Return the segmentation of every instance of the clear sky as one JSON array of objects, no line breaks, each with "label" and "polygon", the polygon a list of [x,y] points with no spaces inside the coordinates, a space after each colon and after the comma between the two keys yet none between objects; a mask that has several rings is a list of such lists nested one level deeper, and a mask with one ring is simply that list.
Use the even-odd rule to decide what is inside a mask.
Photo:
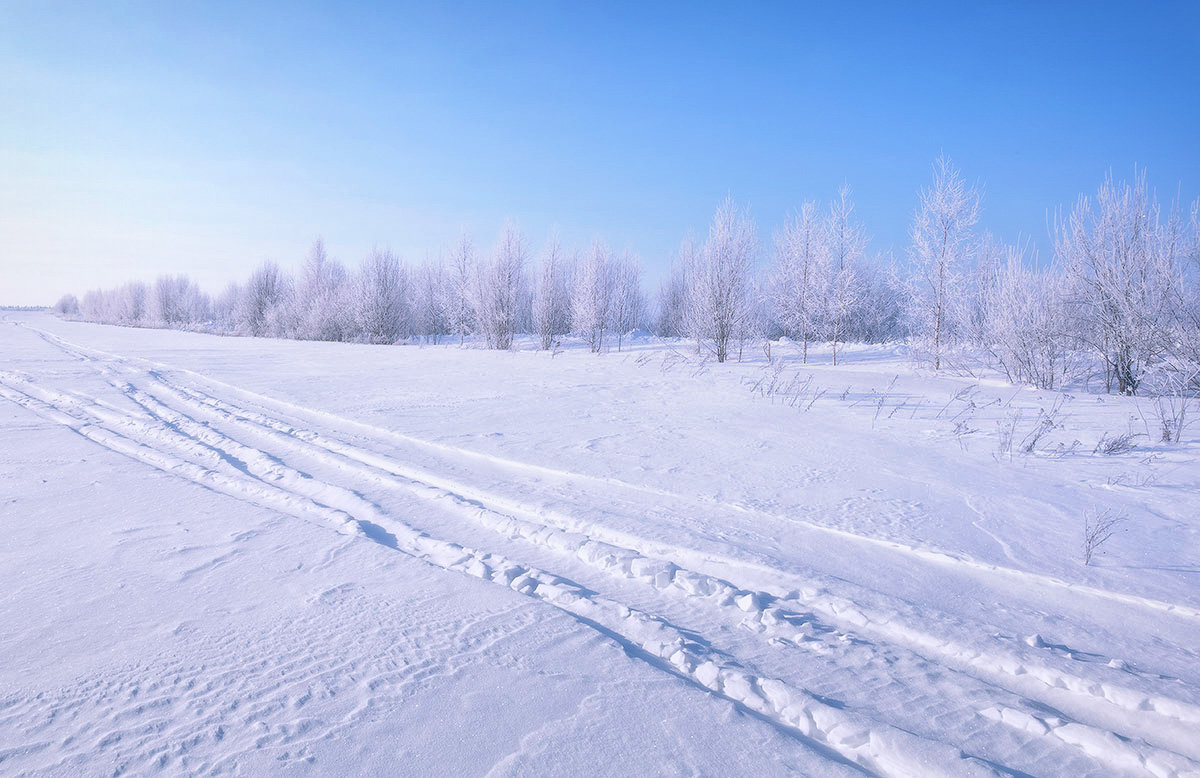
[{"label": "clear sky", "polygon": [[354,265],[374,245],[387,245],[414,261],[449,245],[464,227],[489,247],[506,218],[516,218],[537,248],[555,225],[567,243],[584,244],[596,235],[639,254],[654,279],[688,230],[702,234],[715,206],[727,193],[750,205],[764,239],[805,199],[828,199],[842,182],[850,183],[875,251],[905,252],[909,220],[934,158],[944,151],[985,191],[982,225],[1009,241],[1030,237],[1046,252],[1047,214],[1097,186],[1109,168],[1125,176],[1139,163],[1164,199],[1200,193],[1200,3],[1112,3],[888,3],[857,5],[838,3],[451,3],[53,2],[0,0],[0,304],[50,304],[63,292],[186,271],[214,292],[267,257],[295,266],[318,233],[335,257]]}]

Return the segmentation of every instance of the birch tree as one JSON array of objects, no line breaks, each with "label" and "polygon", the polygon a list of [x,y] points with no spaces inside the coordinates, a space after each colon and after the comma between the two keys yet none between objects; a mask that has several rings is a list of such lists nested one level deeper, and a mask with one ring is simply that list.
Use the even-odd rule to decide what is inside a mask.
[{"label": "birch tree", "polygon": [[619,352],[621,351],[624,336],[639,325],[645,304],[641,289],[642,266],[639,260],[626,252],[612,267],[613,272],[610,317],[612,328],[617,334]]},{"label": "birch tree", "polygon": [[1027,266],[1022,251],[1014,247],[1003,247],[1004,261],[990,272],[990,282],[981,291],[984,301],[982,306],[981,339],[990,354],[1012,383],[1029,383],[1043,389],[1059,388],[1071,373],[1071,335],[1063,306],[1064,294],[1063,275],[1057,267],[1038,271]]},{"label": "birch tree", "polygon": [[850,326],[850,320],[862,297],[863,280],[858,267],[863,258],[867,241],[864,227],[854,218],[854,208],[848,185],[839,189],[838,197],[832,204],[824,227],[826,267],[824,274],[825,289],[822,303],[828,332],[832,346],[832,364],[837,366],[838,344]]},{"label": "birch tree", "polygon": [[290,281],[282,272],[276,262],[266,261],[252,272],[240,300],[241,309],[238,314],[239,330],[252,336],[279,335],[280,323],[284,308],[290,296]]},{"label": "birch tree", "polygon": [[1176,265],[1181,253],[1180,234],[1161,222],[1158,201],[1148,190],[1144,173],[1135,172],[1133,183],[1117,182],[1109,174],[1094,198],[1081,197],[1068,218],[1057,225],[1056,250],[1072,281],[1072,302],[1078,316],[1080,337],[1103,361],[1107,389],[1124,394],[1136,394],[1148,367],[1170,353],[1177,286]]},{"label": "birch tree", "polygon": [[826,267],[825,257],[828,251],[823,224],[818,214],[818,204],[810,201],[803,204],[798,212],[789,219],[775,238],[775,262],[772,268],[767,294],[778,322],[789,336],[802,343],[802,362],[807,362],[808,345],[817,323],[819,306],[816,297],[825,284],[821,271]]},{"label": "birch tree", "polygon": [[453,332],[459,336],[459,345],[462,346],[474,323],[474,312],[472,306],[472,287],[476,274],[476,262],[474,246],[469,235],[464,230],[451,253],[447,281],[447,294],[445,300],[446,315]]},{"label": "birch tree", "polygon": [[933,185],[922,190],[919,205],[911,231],[912,246],[911,253],[920,278],[914,291],[914,314],[918,332],[929,342],[934,370],[939,369],[945,349],[958,334],[959,313],[963,292],[963,273],[969,259],[973,238],[972,230],[978,218],[981,198],[975,189],[967,186],[960,173],[946,156],[942,156],[934,164]]},{"label": "birch tree", "polygon": [[375,249],[359,268],[355,284],[353,309],[356,325],[368,342],[380,344],[396,343],[404,334],[408,318],[407,270],[390,250]]},{"label": "birch tree", "polygon": [[693,303],[711,342],[718,362],[726,362],[730,343],[742,321],[749,313],[753,266],[758,249],[755,225],[747,212],[738,209],[731,198],[727,198],[717,209],[706,241],[700,255],[693,286],[696,293]]},{"label": "birch tree", "polygon": [[436,259],[427,259],[417,270],[410,284],[412,291],[410,295],[411,301],[409,306],[411,313],[413,333],[437,344],[452,328],[447,314],[446,298],[448,294],[448,278],[445,266],[440,257]]},{"label": "birch tree", "polygon": [[349,325],[347,290],[348,276],[344,266],[329,257],[322,239],[318,237],[314,242],[305,261],[295,300],[296,308],[295,317],[297,325],[296,338],[312,340],[338,341],[347,339]]},{"label": "birch tree", "polygon": [[571,325],[573,330],[586,339],[592,352],[599,353],[603,346],[604,331],[609,322],[613,294],[614,274],[609,250],[603,242],[597,239],[576,266],[571,295]]},{"label": "birch tree", "polygon": [[558,235],[552,235],[543,253],[534,289],[532,305],[532,320],[534,329],[539,338],[540,347],[544,350],[552,349],[555,339],[566,333],[568,326],[570,301],[567,289],[567,269]]},{"label": "birch tree", "polygon": [[80,314],[80,305],[78,300],[75,295],[69,293],[62,296],[54,306],[53,311],[62,318],[77,318]]},{"label": "birch tree", "polygon": [[505,227],[489,261],[479,267],[476,273],[474,289],[474,306],[479,329],[485,337],[488,348],[504,350],[511,348],[520,315],[519,311],[523,297],[524,273],[527,260],[527,250],[524,237],[514,223],[509,223]]}]

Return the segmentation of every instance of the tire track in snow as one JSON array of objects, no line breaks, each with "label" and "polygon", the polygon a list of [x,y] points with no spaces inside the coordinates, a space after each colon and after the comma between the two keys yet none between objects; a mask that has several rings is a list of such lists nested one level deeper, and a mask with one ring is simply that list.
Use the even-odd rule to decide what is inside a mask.
[{"label": "tire track in snow", "polygon": [[[145,440],[111,430],[100,417],[89,417],[64,394],[30,387],[10,374],[0,374],[0,395],[111,450],[233,496],[306,518],[319,516],[340,530],[370,536],[364,527],[367,521],[391,534],[387,545],[439,568],[490,581],[563,610],[624,647],[629,654],[703,688],[811,743],[820,750],[882,776],[993,775],[995,770],[946,743],[930,740],[824,703],[807,692],[773,678],[753,675],[731,656],[693,638],[663,619],[587,590],[568,580],[531,566],[520,565],[500,555],[480,551],[426,534],[375,510],[365,500],[340,487],[316,483],[291,468],[274,464],[264,471],[262,461],[246,463],[254,477],[226,475],[159,450],[157,446],[170,431],[157,434],[142,428]],[[358,513],[371,517],[366,521],[330,504],[342,501],[360,503]],[[196,456],[205,457],[203,445],[196,441]],[[137,430],[139,422],[131,418],[127,431]]]},{"label": "tire track in snow", "polygon": [[[588,482],[704,507],[714,507],[793,525],[799,524],[812,531],[890,551],[953,569],[964,569],[1021,582],[1042,585],[1134,606],[1160,611],[1183,618],[1200,620],[1200,608],[1068,581],[1054,576],[980,561],[965,555],[927,546],[916,546],[861,534],[792,516],[785,516],[738,503],[718,500],[706,501],[695,497],[615,478],[579,473],[512,459],[408,435],[263,395],[193,371],[138,357],[127,357],[73,343],[49,332],[19,323],[48,341],[83,360],[104,360],[127,365],[142,365],[178,373],[264,406],[274,406],[284,413],[364,434],[377,439],[386,439],[500,467],[569,481]],[[770,575],[783,572],[765,565],[723,556],[721,562],[757,569]],[[594,526],[592,530],[618,536],[622,533]],[[672,552],[690,554],[690,549],[675,547]]]},{"label": "tire track in snow", "polygon": [[[647,580],[661,590],[674,585],[686,594],[718,600],[724,608],[738,608],[770,634],[775,634],[798,618],[809,618],[809,614],[796,614],[779,607],[770,607],[771,598],[761,593],[740,590],[725,581],[683,570],[668,562],[643,557],[634,552],[589,539],[566,537],[564,532],[501,515],[482,506],[479,511],[484,524],[504,534],[511,534],[560,550],[573,553],[585,562],[625,577]],[[213,449],[227,451],[244,463],[252,463],[260,477],[278,481],[290,475],[289,486],[311,499],[324,499],[346,515],[363,513],[360,497],[346,490],[323,483],[279,465],[277,459],[264,454],[257,447],[245,446],[172,409],[160,400],[116,376],[110,371],[110,382],[149,413],[159,417],[171,430]],[[1059,738],[1073,744],[1102,742],[1105,734],[1075,722],[1066,723],[1069,731],[1094,733],[1085,737]],[[394,464],[375,455],[342,446],[329,452],[342,456],[358,454],[367,456],[374,466],[386,471],[396,469]],[[209,405],[215,411],[233,418],[236,414],[215,398],[194,393],[190,399],[194,406]],[[169,385],[159,375],[149,374],[151,381],[164,387],[180,400],[189,401],[186,389]],[[286,435],[282,429],[270,430],[295,446],[305,446],[316,440],[323,446],[329,443],[313,432],[307,442]],[[840,610],[834,605],[833,612],[863,626],[862,615],[851,602]],[[1127,763],[1133,764],[1146,759],[1137,749],[1126,747],[1124,755],[1110,741],[1109,745]],[[1156,762],[1172,763],[1171,755],[1151,755]],[[142,425],[140,431],[153,437],[155,432]],[[96,408],[106,411],[114,406],[96,403]],[[1089,753],[1101,757],[1105,751],[1093,748]],[[424,483],[417,483],[421,489],[440,489]],[[240,418],[238,422],[254,424],[263,422]],[[1008,724],[1010,718],[992,716],[996,720]],[[63,402],[79,402],[78,398],[64,397]],[[370,526],[380,526],[388,522],[378,520]],[[267,419],[285,428],[287,423]],[[450,493],[451,497],[463,501],[461,495]],[[756,706],[745,702],[746,707],[756,711]],[[112,422],[111,413],[100,414]]]},{"label": "tire track in snow", "polygon": [[[573,557],[604,572],[648,584],[661,591],[702,599],[751,623],[767,637],[802,646],[813,636],[794,627],[814,621],[813,613],[796,611],[789,600],[738,586],[724,579],[696,572],[645,552],[593,539],[589,534],[545,520],[554,516],[505,500],[343,443],[333,441],[312,430],[298,430],[287,422],[273,420],[151,375],[179,400],[204,407],[226,422],[260,428],[259,435],[316,458],[337,457],[327,463],[389,489],[399,486],[388,474],[411,482],[407,490],[427,499],[449,498],[468,518],[506,537],[515,537]],[[1200,723],[1200,708],[1173,699],[1087,679],[1045,666],[1026,657],[991,652],[934,636],[891,617],[865,609],[854,602],[812,590],[802,596],[801,602],[839,626],[840,639],[848,639],[852,632],[881,639],[970,674],[1013,693],[1062,710],[1066,694],[1078,698],[1066,711],[1080,720],[1101,718],[1104,726],[1199,759],[1200,749],[1192,735]],[[517,518],[510,513],[526,515],[533,521]]]},{"label": "tire track in snow", "polygon": [[[468,498],[457,492],[470,490],[427,473],[406,468],[368,451],[327,440],[309,430],[302,441],[289,423],[261,415],[173,383],[155,371],[146,374],[130,367],[127,360],[116,358],[92,365],[110,372],[114,363],[168,390],[176,398],[195,407],[206,406],[239,422],[257,424],[283,436],[283,441],[294,446],[316,445],[345,458],[356,459],[377,469],[416,481],[422,488],[447,491],[453,499],[473,503],[488,528],[577,556],[586,563],[624,577],[644,580],[661,589],[673,586],[688,595],[718,599],[725,608],[737,608],[769,634],[787,633],[789,625],[801,619],[811,619],[811,614],[798,614],[781,607],[768,605],[776,599],[762,593],[741,590],[726,581],[684,570],[666,561],[643,556],[636,551],[593,540],[584,534],[583,539],[556,537],[554,528],[513,518],[489,509],[484,501],[501,499],[478,490]],[[994,683],[996,668],[1042,682],[1048,689],[1066,687],[1139,712],[1140,717],[1155,717],[1149,728],[1152,732],[1193,717],[1194,711],[1185,704],[1165,698],[1148,698],[1144,694],[1066,676],[1047,668],[1027,667],[1008,657],[988,656],[971,647],[956,646],[899,625],[899,641],[894,625],[872,613],[870,617],[852,602],[827,598],[825,610],[836,621],[902,644],[906,643],[932,649],[950,664],[963,664],[987,671]],[[150,413],[167,414],[169,424],[179,423],[169,417],[174,411],[118,377],[109,378],[115,388],[128,394]],[[233,443],[240,457],[263,456],[259,449]],[[526,506],[508,501],[507,509],[545,516],[545,511],[530,511]],[[1000,684],[1018,695],[1029,694],[1028,688],[1014,689],[1010,685]],[[1137,749],[1126,748],[1128,760],[1138,760]],[[205,429],[192,429],[200,439],[212,434]],[[85,361],[95,362],[95,358],[87,353],[75,354]],[[1083,738],[1083,742],[1098,742],[1099,736]],[[1012,717],[991,717],[1006,724]],[[1086,727],[1078,722],[1069,722],[1072,728]],[[161,409],[157,411],[147,403],[160,403]]]}]

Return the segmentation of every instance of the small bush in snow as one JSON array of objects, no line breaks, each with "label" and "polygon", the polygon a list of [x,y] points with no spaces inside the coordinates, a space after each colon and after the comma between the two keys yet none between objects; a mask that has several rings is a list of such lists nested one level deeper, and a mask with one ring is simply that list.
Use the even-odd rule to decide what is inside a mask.
[{"label": "small bush in snow", "polygon": [[1112,435],[1104,432],[1092,453],[1097,453],[1109,456],[1123,454],[1132,451],[1135,447],[1133,441],[1136,436],[1131,432],[1122,434]]},{"label": "small bush in snow", "polygon": [[1021,441],[1020,448],[1024,453],[1033,453],[1038,445],[1046,435],[1059,426],[1058,418],[1062,407],[1062,399],[1060,395],[1048,411],[1044,409],[1039,409],[1039,414],[1034,427]]},{"label": "small bush in snow", "polygon": [[1168,443],[1177,443],[1181,442],[1183,432],[1189,424],[1188,416],[1192,399],[1181,393],[1160,396],[1155,398],[1154,403],[1155,414],[1161,442]]},{"label": "small bush in snow", "polygon": [[1102,512],[1090,511],[1084,515],[1083,559],[1085,565],[1089,565],[1096,554],[1100,553],[1100,549],[1117,532],[1120,525],[1126,521],[1125,517],[1114,513],[1110,509]]},{"label": "small bush in snow", "polygon": [[1021,419],[1021,411],[1011,411],[1002,419],[997,422],[998,441],[996,455],[997,459],[1006,456],[1011,460],[1013,443],[1017,426]]}]

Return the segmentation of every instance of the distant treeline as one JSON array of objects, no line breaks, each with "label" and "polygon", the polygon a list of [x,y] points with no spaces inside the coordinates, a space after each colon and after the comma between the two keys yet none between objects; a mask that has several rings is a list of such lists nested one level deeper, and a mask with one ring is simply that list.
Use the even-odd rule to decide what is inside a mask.
[{"label": "distant treeline", "polygon": [[113,324],[210,330],[232,334],[373,343],[438,342],[475,336],[492,348],[509,349],[516,333],[533,333],[545,350],[569,334],[581,336],[594,352],[640,326],[661,336],[689,338],[721,363],[749,345],[786,335],[797,343],[806,361],[810,342],[830,343],[835,365],[840,343],[909,340],[920,360],[937,370],[970,350],[1017,382],[1050,389],[1083,377],[1100,379],[1107,391],[1184,390],[1200,386],[1200,202],[1163,209],[1139,172],[1130,182],[1107,178],[1093,197],[1081,197],[1071,212],[1053,223],[1053,258],[1046,263],[977,229],[980,195],[944,157],[935,163],[931,184],[921,191],[903,263],[888,255],[867,256],[867,234],[844,187],[828,206],[806,201],[775,234],[766,264],[751,216],[728,199],[718,207],[705,240],[684,239],[665,281],[653,295],[643,289],[641,264],[635,256],[614,253],[599,239],[583,250],[565,250],[553,236],[535,257],[520,229],[508,224],[491,252],[481,254],[465,235],[443,258],[409,267],[388,250],[376,250],[352,271],[328,256],[321,240],[316,241],[297,277],[266,261],[245,280],[212,297],[183,274],[62,298],[55,308],[62,315]]}]

